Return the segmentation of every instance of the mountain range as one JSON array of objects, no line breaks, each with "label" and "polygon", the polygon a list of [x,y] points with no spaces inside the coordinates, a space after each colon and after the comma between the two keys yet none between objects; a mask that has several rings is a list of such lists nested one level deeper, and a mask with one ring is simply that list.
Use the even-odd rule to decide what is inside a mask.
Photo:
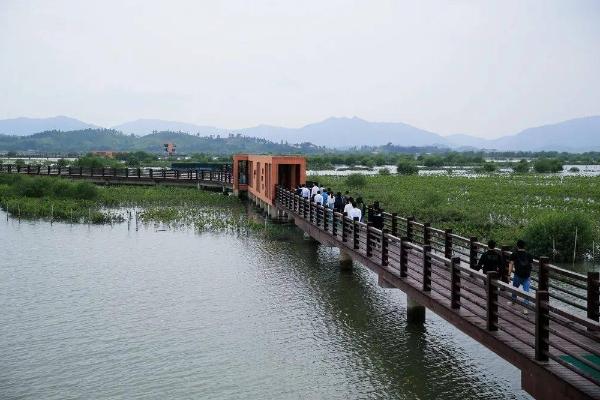
[{"label": "mountain range", "polygon": [[[458,149],[515,150],[539,151],[544,150],[576,152],[600,150],[600,116],[590,116],[537,127],[529,128],[515,134],[495,139],[486,139],[464,134],[445,136],[402,123],[390,122],[372,122],[357,118],[334,117],[299,128],[289,128],[266,125],[260,125],[245,129],[230,130],[216,127],[197,125],[188,123],[150,119],[141,119],[110,127],[115,131],[142,136],[157,132],[169,131],[196,134],[202,136],[231,134],[262,138],[276,142],[301,143],[309,142],[319,146],[326,146],[332,148],[347,148],[364,145],[375,146],[390,143],[401,146],[434,146]],[[49,130],[69,131],[100,127],[79,120],[63,116],[39,119],[29,118],[21,118],[0,120],[0,134],[21,136]]]}]

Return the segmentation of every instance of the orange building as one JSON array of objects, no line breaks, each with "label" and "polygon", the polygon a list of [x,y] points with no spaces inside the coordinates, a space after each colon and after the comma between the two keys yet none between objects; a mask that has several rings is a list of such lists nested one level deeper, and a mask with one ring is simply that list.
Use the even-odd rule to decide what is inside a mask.
[{"label": "orange building", "polygon": [[235,194],[246,191],[250,199],[263,203],[269,206],[273,206],[276,193],[276,185],[280,185],[290,189],[306,182],[306,159],[301,156],[282,156],[260,155],[239,154],[234,156],[233,163],[233,189]]}]

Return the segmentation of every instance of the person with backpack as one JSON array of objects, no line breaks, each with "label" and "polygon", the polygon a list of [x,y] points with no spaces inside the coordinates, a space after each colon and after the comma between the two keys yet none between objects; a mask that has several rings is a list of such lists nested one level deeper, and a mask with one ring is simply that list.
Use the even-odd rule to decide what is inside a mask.
[{"label": "person with backpack", "polygon": [[335,196],[334,204],[334,208],[336,212],[342,213],[344,210],[345,203],[342,195],[341,192],[337,192]]},{"label": "person with backpack", "polygon": [[370,206],[369,208],[369,212],[368,214],[369,220],[376,229],[382,230],[384,226],[383,210],[381,209],[378,201],[375,201],[371,208]]},{"label": "person with backpack", "polygon": [[[509,266],[509,276],[514,271],[512,282],[513,287],[518,288],[522,286],[524,292],[529,292],[531,280],[531,273],[533,262],[533,258],[525,249],[526,243],[522,240],[517,240],[517,249],[511,254]],[[512,294],[512,300],[507,303],[512,306],[516,300],[516,294]],[[528,314],[527,308],[523,308],[523,314]],[[526,306],[528,303],[527,298],[524,302]]]},{"label": "person with backpack", "polygon": [[478,262],[476,270],[481,270],[485,275],[488,272],[500,272],[503,267],[504,260],[502,254],[496,247],[496,243],[493,239],[488,242],[488,250],[484,253],[483,253]]}]

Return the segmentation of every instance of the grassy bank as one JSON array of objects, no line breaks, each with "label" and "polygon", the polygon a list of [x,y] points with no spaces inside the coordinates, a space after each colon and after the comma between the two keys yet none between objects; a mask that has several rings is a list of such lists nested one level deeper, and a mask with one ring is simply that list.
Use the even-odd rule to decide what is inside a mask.
[{"label": "grassy bank", "polygon": [[197,226],[222,226],[227,223],[234,223],[235,216],[225,218],[222,213],[198,212],[199,207],[217,209],[227,209],[241,211],[241,205],[238,199],[217,193],[198,190],[194,188],[185,188],[162,186],[137,187],[131,186],[96,186],[87,182],[75,182],[64,179],[45,177],[33,177],[17,175],[0,175],[0,207],[14,217],[88,223],[105,223],[122,221],[125,217],[122,212],[118,212],[115,208],[124,207],[142,207],[139,216],[143,222],[170,222],[178,219],[190,222]]},{"label": "grassy bank", "polygon": [[442,228],[452,228],[455,232],[467,237],[472,235],[482,239],[493,238],[502,243],[513,244],[516,239],[523,236],[529,225],[545,218],[550,214],[581,214],[591,225],[592,235],[596,243],[600,242],[600,178],[580,177],[566,177],[543,175],[513,175],[509,176],[492,176],[475,178],[444,176],[367,176],[365,185],[361,187],[350,187],[345,177],[318,176],[313,179],[324,185],[336,190],[349,190],[353,196],[361,195],[368,205],[377,199],[388,212],[395,212],[404,216],[414,215],[419,221],[430,222],[435,226]]}]

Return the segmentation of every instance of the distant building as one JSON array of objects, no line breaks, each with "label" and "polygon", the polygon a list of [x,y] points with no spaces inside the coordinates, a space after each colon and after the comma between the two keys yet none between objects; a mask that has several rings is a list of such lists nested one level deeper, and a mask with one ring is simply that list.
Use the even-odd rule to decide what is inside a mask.
[{"label": "distant building", "polygon": [[120,152],[112,151],[93,151],[92,154],[98,156],[108,158],[115,158],[115,155]]},{"label": "distant building", "polygon": [[163,145],[167,156],[171,156],[175,154],[176,150],[176,145],[173,143],[166,143]]}]

